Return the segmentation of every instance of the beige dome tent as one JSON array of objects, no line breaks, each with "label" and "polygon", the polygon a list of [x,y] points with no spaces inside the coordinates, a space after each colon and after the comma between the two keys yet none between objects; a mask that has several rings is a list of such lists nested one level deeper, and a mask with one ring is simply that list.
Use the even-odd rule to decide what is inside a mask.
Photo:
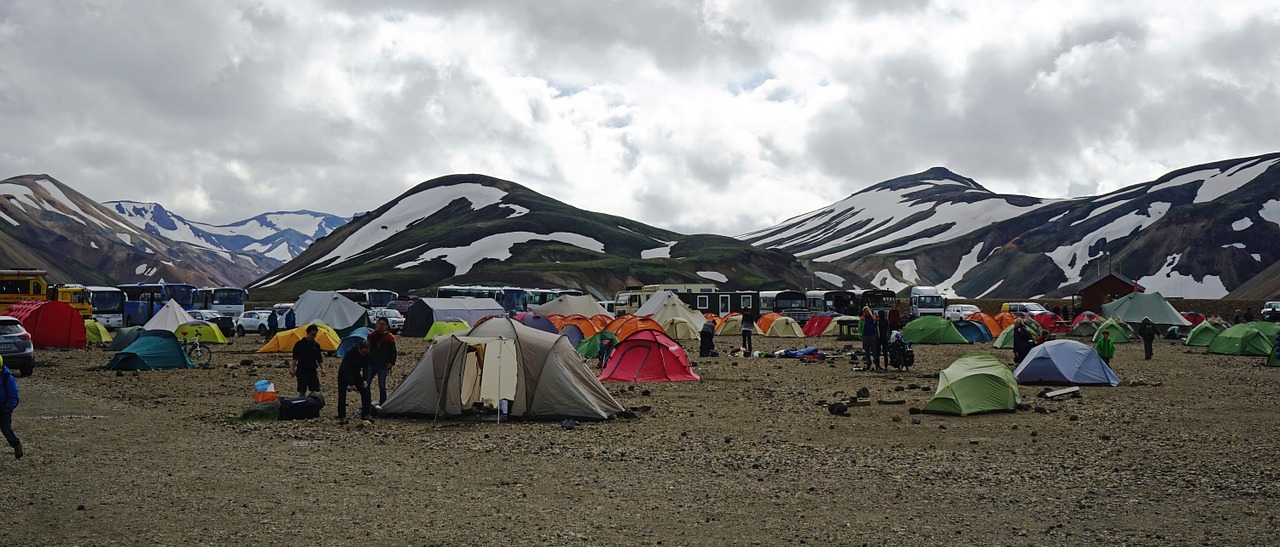
[{"label": "beige dome tent", "polygon": [[773,318],[771,322],[767,322],[767,330],[762,330],[760,321],[756,325],[755,333],[771,337],[796,337],[801,338],[805,337],[803,330],[800,324],[792,318],[778,315],[780,316]]},{"label": "beige dome tent", "polygon": [[740,334],[742,327],[742,315],[738,313],[731,313],[723,318],[723,320],[719,323],[716,334]]},{"label": "beige dome tent", "polygon": [[673,293],[664,289],[653,294],[634,314],[638,316],[648,315],[665,329],[670,325],[679,325],[679,322],[673,322],[672,319],[682,319],[694,328],[692,335],[681,335],[681,328],[677,327],[665,331],[668,336],[676,340],[697,338],[700,330],[706,319],[702,314],[691,309]]},{"label": "beige dome tent", "polygon": [[700,338],[700,331],[705,320],[695,325],[683,318],[673,317],[660,322],[661,327],[668,337],[674,340],[693,340]]},{"label": "beige dome tent", "polygon": [[567,316],[574,315],[581,315],[589,318],[598,315],[607,315],[612,317],[611,313],[604,309],[593,297],[584,295],[580,296],[562,295],[553,300],[538,306],[534,306],[532,310],[544,316],[557,315]]},{"label": "beige dome tent", "polygon": [[194,318],[189,314],[174,300],[170,299],[143,327],[144,330],[161,330],[170,332],[174,332],[182,324],[194,321]]},{"label": "beige dome tent", "polygon": [[608,393],[565,337],[531,328],[509,318],[495,317],[483,321],[470,329],[438,337],[401,384],[380,407],[380,413],[392,415],[427,415],[441,417],[461,415],[475,403],[496,409],[500,400],[510,400],[510,415],[536,419],[569,417],[583,419],[607,419],[625,409]]}]

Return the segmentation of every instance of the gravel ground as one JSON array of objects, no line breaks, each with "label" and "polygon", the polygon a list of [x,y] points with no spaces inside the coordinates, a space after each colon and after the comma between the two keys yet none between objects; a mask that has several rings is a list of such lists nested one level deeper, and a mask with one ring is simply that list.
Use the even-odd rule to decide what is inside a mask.
[{"label": "gravel ground", "polygon": [[[323,381],[330,402],[322,420],[242,423],[235,419],[250,403],[253,380],[269,377],[286,391],[290,380],[281,355],[255,355],[253,338],[217,350],[215,369],[116,374],[91,368],[110,359],[107,351],[45,351],[34,376],[21,380],[23,399],[13,422],[28,451],[25,459],[0,458],[6,509],[0,525],[0,544],[343,544],[376,539],[397,544],[932,544],[959,539],[979,544],[1276,544],[1277,414],[1280,369],[1251,366],[1261,359],[1207,355],[1161,341],[1153,361],[1142,361],[1140,344],[1120,345],[1115,367],[1122,380],[1146,385],[1083,389],[1083,397],[1050,402],[1033,397],[1041,388],[1023,386],[1024,400],[1045,410],[961,417],[908,414],[930,398],[934,374],[965,352],[983,349],[1010,361],[1012,352],[980,346],[917,346],[917,364],[908,374],[854,372],[847,356],[813,364],[781,359],[701,358],[703,382],[607,386],[639,418],[586,424],[567,431],[558,423],[489,423],[383,419],[369,425],[336,423],[334,367]],[[906,404],[853,407],[847,417],[831,415],[822,403],[847,397],[865,386],[875,399],[902,399]],[[411,368],[426,344],[402,340],[402,363],[392,374],[397,380]],[[827,337],[806,341],[838,355],[846,344]],[[760,350],[791,347],[798,341],[757,338]],[[737,337],[721,337],[717,346],[730,346]]]}]

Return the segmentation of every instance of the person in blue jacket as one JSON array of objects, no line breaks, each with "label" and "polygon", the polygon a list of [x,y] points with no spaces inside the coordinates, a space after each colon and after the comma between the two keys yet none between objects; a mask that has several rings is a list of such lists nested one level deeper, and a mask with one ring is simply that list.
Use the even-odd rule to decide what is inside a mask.
[{"label": "person in blue jacket", "polygon": [[0,358],[0,431],[14,451],[15,458],[22,459],[23,451],[21,442],[12,429],[12,415],[19,402],[19,395],[17,382],[7,367],[2,364],[4,359]]}]

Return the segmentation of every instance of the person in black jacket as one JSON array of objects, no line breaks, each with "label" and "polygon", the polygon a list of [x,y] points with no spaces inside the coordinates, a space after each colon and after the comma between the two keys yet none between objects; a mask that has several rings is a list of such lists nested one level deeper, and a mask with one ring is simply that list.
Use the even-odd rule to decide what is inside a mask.
[{"label": "person in black jacket", "polygon": [[1153,342],[1157,334],[1157,330],[1150,317],[1144,317],[1138,328],[1137,333],[1142,339],[1144,344],[1144,348],[1145,360],[1151,360],[1153,355]]},{"label": "person in black jacket", "polygon": [[323,351],[318,342],[314,341],[320,329],[313,323],[306,328],[306,338],[295,343],[292,352],[290,372],[297,380],[297,389],[300,397],[306,397],[308,392],[315,393],[321,391],[320,378],[325,372],[323,361]]},{"label": "person in black jacket", "polygon": [[360,342],[351,350],[344,355],[338,371],[338,403],[337,407],[338,421],[345,424],[347,420],[346,407],[347,391],[357,391],[361,398],[361,411],[360,415],[363,419],[370,420],[371,396],[367,375],[370,364],[370,343],[366,340]]},{"label": "person in black jacket", "polygon": [[379,398],[379,405],[386,401],[386,382],[387,376],[396,361],[398,352],[396,344],[396,337],[389,331],[389,321],[385,318],[379,318],[376,324],[376,328],[367,337],[370,347],[370,364],[365,381],[369,383],[369,388],[371,392],[374,376],[378,378]]},{"label": "person in black jacket", "polygon": [[877,365],[877,370],[886,370],[890,359],[889,348],[889,335],[891,331],[890,324],[887,311],[881,310],[878,315],[878,318],[876,322],[878,355],[883,356],[884,369]]},{"label": "person in black jacket", "polygon": [[1013,340],[1015,364],[1020,364],[1029,352],[1034,343],[1030,332],[1025,323],[1028,319],[1020,318],[1016,320],[1014,325]]},{"label": "person in black jacket", "polygon": [[711,357],[714,346],[715,322],[712,320],[706,320],[703,324],[700,333],[700,344],[699,357]]}]

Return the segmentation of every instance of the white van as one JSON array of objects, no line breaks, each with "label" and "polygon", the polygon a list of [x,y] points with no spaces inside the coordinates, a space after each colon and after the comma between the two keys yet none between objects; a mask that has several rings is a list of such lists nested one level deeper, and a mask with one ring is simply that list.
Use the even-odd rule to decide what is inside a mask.
[{"label": "white van", "polygon": [[944,299],[936,287],[928,286],[912,286],[910,293],[910,304],[911,308],[910,312],[912,317],[919,317],[927,315],[943,316],[945,303]]}]

